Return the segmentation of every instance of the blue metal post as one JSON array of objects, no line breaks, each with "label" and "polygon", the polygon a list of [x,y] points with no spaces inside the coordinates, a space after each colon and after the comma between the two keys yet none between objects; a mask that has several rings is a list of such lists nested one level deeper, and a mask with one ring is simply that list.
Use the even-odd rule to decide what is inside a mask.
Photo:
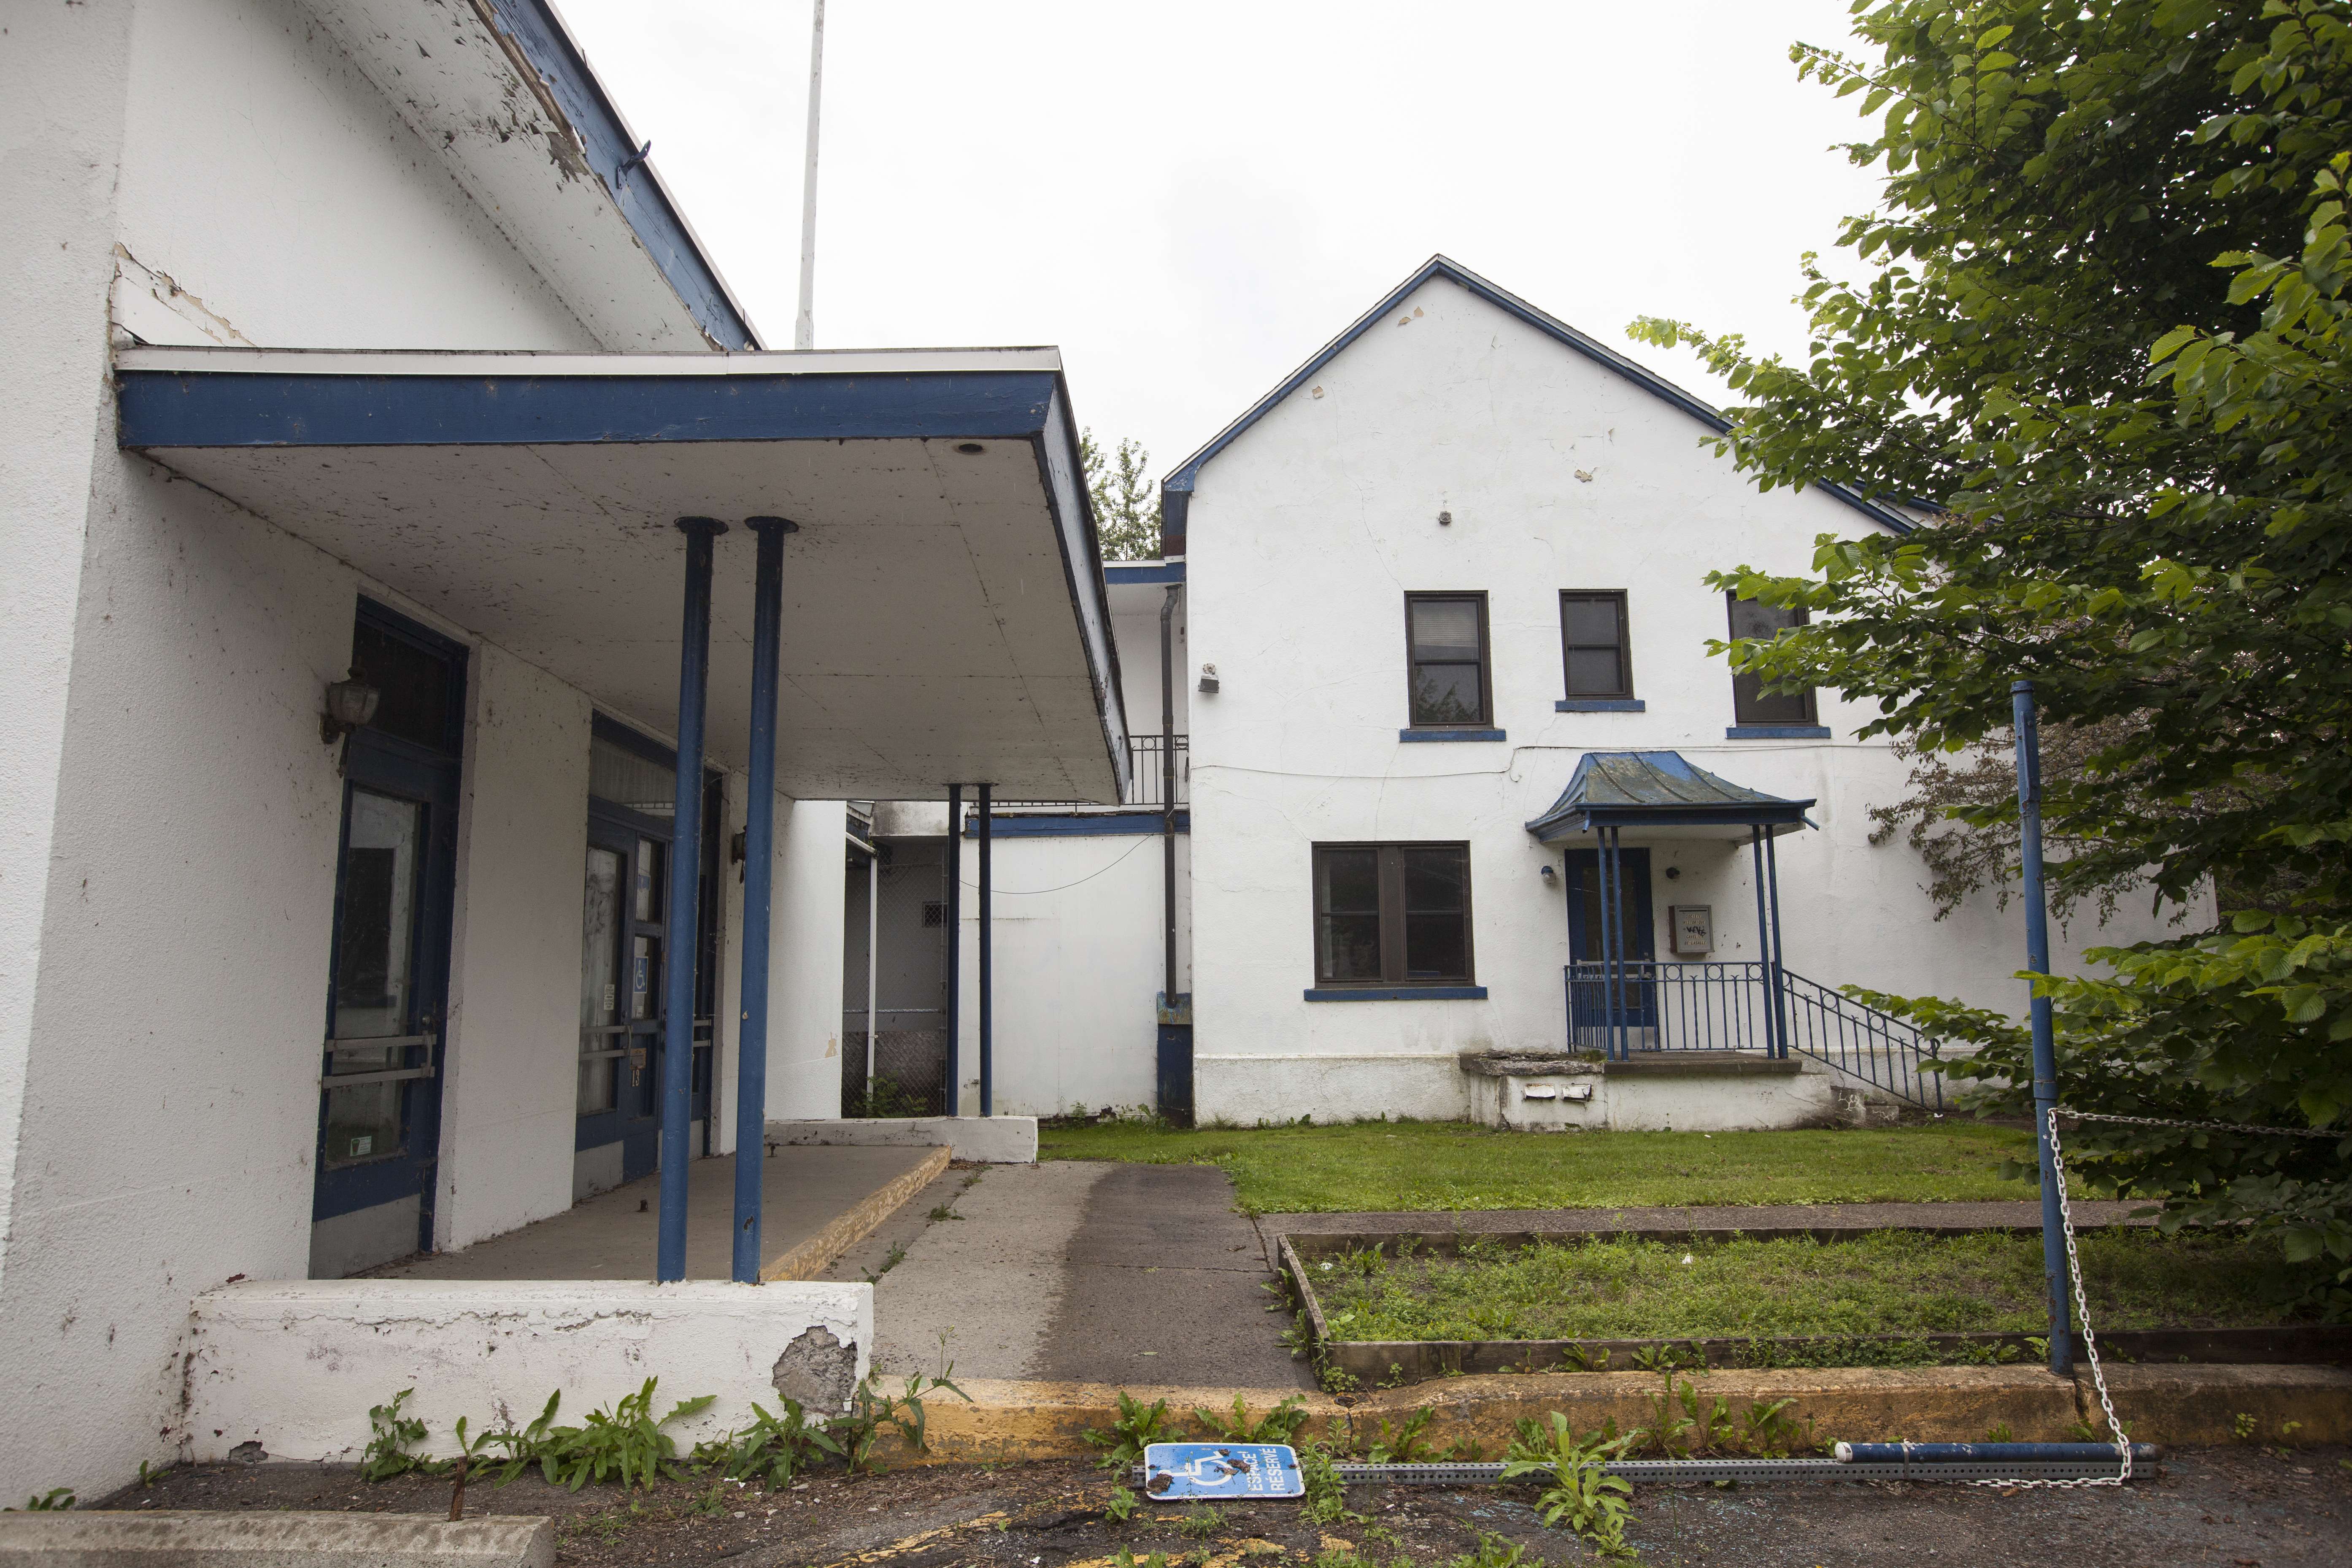
[{"label": "blue metal post", "polygon": [[978,1037],[980,1106],[982,1117],[992,1117],[992,838],[991,784],[977,784],[978,852]]},{"label": "blue metal post", "polygon": [[[2036,1136],[2042,1207],[2044,1264],[2050,1306],[2049,1366],[2053,1374],[2071,1375],[2071,1320],[2062,1215],[2049,1124],[2051,1110],[2058,1102],[2051,999],[2036,991],[2030,1001]],[[2050,973],[2042,832],[2038,731],[2033,683],[2021,679],[2012,683],[2012,719],[2015,739],[2028,970],[2039,976]]]},{"label": "blue metal post", "polygon": [[677,766],[665,946],[665,1033],[661,1084],[657,1281],[671,1282],[685,1279],[696,963],[699,893],[702,785],[713,544],[727,526],[714,518],[687,517],[676,521],[687,542],[680,662]]},{"label": "blue metal post", "polygon": [[1769,893],[1771,952],[1769,988],[1778,1057],[1786,1058],[1790,1052],[1783,945],[1779,913],[1775,837],[1768,825],[1762,832]]},{"label": "blue metal post", "polygon": [[1604,868],[1602,878],[1604,988],[1611,1055],[1615,1059],[1627,1059],[1622,1016],[1623,1001],[1620,959],[1622,944],[1622,868],[1616,854],[1615,828],[1602,827],[1600,857]]},{"label": "blue metal post", "polygon": [[962,825],[962,784],[948,785],[949,825],[946,844],[946,893],[943,915],[946,942],[945,969],[945,1095],[942,1104],[943,1115],[960,1116],[961,935],[961,882]]},{"label": "blue metal post", "polygon": [[732,1279],[740,1283],[757,1283],[761,1278],[765,1111],[765,1079],[772,894],[774,785],[783,535],[797,531],[796,525],[782,518],[761,516],[746,520],[757,535],[752,686],[745,854],[745,904],[739,1038]]},{"label": "blue metal post", "polygon": [[1767,1004],[1763,1009],[1768,1056],[1779,1057],[1783,1050],[1776,1032],[1776,1011],[1770,1006],[1771,942],[1771,923],[1768,908],[1762,827],[1751,824],[1751,844],[1759,929],[1759,987]]}]

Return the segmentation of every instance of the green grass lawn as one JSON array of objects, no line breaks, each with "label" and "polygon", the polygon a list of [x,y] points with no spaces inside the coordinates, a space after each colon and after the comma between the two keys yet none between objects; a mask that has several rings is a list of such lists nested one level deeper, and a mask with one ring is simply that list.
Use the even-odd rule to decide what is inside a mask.
[{"label": "green grass lawn", "polygon": [[[1474,1241],[1458,1259],[1423,1253],[1401,1258],[1365,1249],[1308,1267],[1335,1339],[1465,1341],[1902,1334],[2042,1331],[2048,1319],[2039,1237],[1992,1234],[1945,1237],[1885,1230],[1851,1242],[1595,1240],[1512,1246]],[[2086,1288],[2102,1330],[2261,1326],[2284,1321],[2281,1282],[2313,1270],[2287,1266],[2275,1237],[2162,1237],[2147,1229],[2089,1232],[2079,1242]]]},{"label": "green grass lawn", "polygon": [[2031,1198],[2034,1189],[1994,1174],[2002,1158],[2032,1160],[2032,1137],[2025,1131],[1957,1122],[1894,1129],[1732,1132],[1503,1133],[1464,1122],[1405,1122],[1183,1131],[1139,1121],[1042,1127],[1040,1159],[1215,1164],[1234,1177],[1239,1209],[1247,1214],[1838,1203]]}]

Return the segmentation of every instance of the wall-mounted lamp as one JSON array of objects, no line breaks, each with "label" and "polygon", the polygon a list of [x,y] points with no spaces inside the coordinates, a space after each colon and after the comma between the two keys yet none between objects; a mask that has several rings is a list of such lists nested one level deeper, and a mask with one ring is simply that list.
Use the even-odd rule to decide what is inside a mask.
[{"label": "wall-mounted lamp", "polygon": [[1453,520],[1450,510],[1443,510],[1437,515],[1437,523],[1441,526],[1451,526]]},{"label": "wall-mounted lamp", "polygon": [[1215,667],[1213,663],[1204,663],[1202,667],[1202,670],[1197,689],[1202,694],[1216,694],[1221,688]]},{"label": "wall-mounted lamp", "polygon": [[1670,866],[1665,868],[1664,873],[1666,879],[1671,880],[1678,879],[1682,873],[1678,867]]},{"label": "wall-mounted lamp", "polygon": [[1548,889],[1555,889],[1558,885],[1558,872],[1550,863],[1545,863],[1539,868],[1539,873]]},{"label": "wall-mounted lamp", "polygon": [[380,706],[381,693],[363,680],[355,668],[347,679],[326,687],[324,710],[321,715],[321,742],[331,743],[352,730],[371,722]]}]

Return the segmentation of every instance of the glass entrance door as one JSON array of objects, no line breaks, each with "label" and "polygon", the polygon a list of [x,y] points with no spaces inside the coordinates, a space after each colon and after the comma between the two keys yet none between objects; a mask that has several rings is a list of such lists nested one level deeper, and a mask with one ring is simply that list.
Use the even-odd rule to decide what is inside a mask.
[{"label": "glass entrance door", "polygon": [[1598,1044],[1599,1031],[1621,1024],[1631,1029],[1654,1030],[1657,1023],[1656,988],[1651,965],[1655,957],[1648,849],[1623,848],[1615,858],[1623,884],[1615,889],[1622,958],[1627,965],[1617,986],[1610,985],[1603,975],[1607,955],[1598,850],[1580,849],[1566,852],[1566,873],[1571,964],[1571,1030],[1579,1047]]},{"label": "glass entrance door", "polygon": [[657,1066],[666,1020],[663,983],[667,843],[591,820],[583,901],[580,1050],[574,1187],[595,1191],[647,1174],[656,1168],[658,1151]]},{"label": "glass entrance door", "polygon": [[312,1278],[337,1278],[432,1247],[445,1007],[453,896],[464,650],[376,605],[362,602],[355,628],[352,670],[381,693],[375,719],[343,738],[344,794],[320,1089],[310,1268]]}]

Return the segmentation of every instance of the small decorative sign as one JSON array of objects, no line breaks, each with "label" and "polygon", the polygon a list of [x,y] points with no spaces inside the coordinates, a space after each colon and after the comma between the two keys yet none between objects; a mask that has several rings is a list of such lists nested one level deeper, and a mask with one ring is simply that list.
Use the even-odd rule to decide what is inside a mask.
[{"label": "small decorative sign", "polygon": [[1145,1451],[1145,1492],[1155,1500],[1205,1499],[1293,1498],[1303,1496],[1304,1487],[1295,1450],[1290,1446],[1229,1443],[1165,1443],[1149,1445]]},{"label": "small decorative sign", "polygon": [[1711,906],[1689,904],[1669,906],[1671,949],[1678,954],[1695,955],[1710,953],[1713,948]]}]

